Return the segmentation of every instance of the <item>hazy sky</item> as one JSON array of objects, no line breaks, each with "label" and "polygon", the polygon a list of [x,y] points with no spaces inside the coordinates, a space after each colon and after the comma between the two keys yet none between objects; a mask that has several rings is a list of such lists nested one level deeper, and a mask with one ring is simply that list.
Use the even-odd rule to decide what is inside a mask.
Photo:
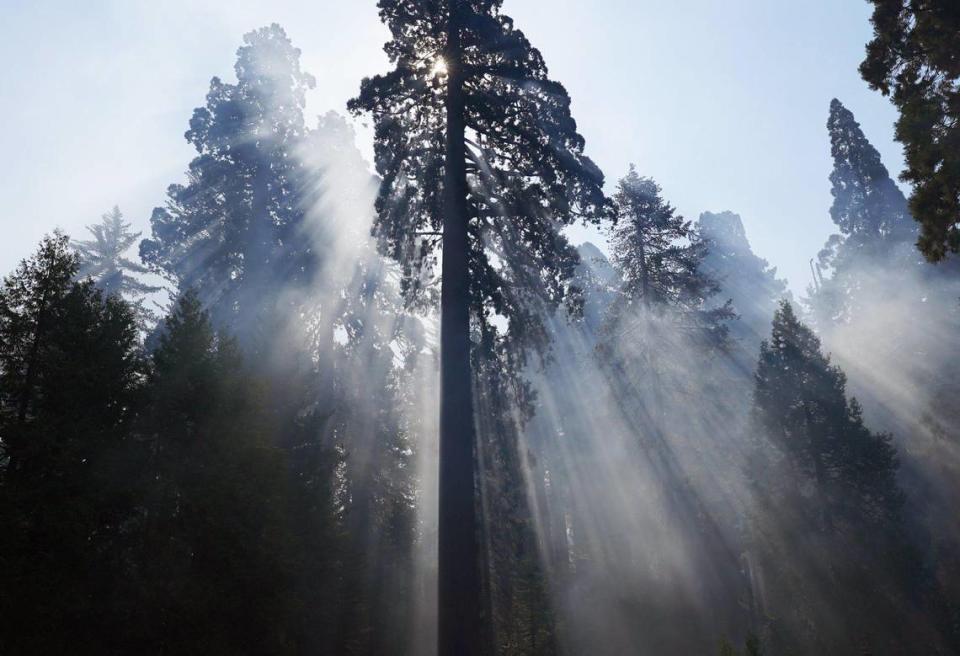
[{"label": "hazy sky", "polygon": [[[756,252],[778,266],[797,292],[809,283],[808,263],[833,229],[828,215],[830,158],[825,126],[830,98],[838,97],[852,110],[894,174],[903,166],[899,147],[892,139],[893,108],[861,81],[856,69],[870,35],[868,3],[858,0],[505,0],[504,8],[543,53],[554,77],[567,86],[589,153],[605,171],[611,186],[633,161],[642,174],[657,178],[669,200],[691,219],[705,210],[740,212]],[[316,76],[319,86],[309,99],[309,116],[342,109],[363,76],[387,67],[381,48],[387,33],[378,21],[375,0],[0,0],[0,23],[7,28],[0,44],[4,70],[0,83],[0,271],[9,272],[43,234],[58,226],[76,235],[116,203],[139,229],[146,229],[151,208],[163,202],[166,185],[180,180],[193,151],[183,138],[192,109],[202,103],[212,75],[232,80],[235,52],[245,31],[278,21],[302,51],[304,67]]]}]

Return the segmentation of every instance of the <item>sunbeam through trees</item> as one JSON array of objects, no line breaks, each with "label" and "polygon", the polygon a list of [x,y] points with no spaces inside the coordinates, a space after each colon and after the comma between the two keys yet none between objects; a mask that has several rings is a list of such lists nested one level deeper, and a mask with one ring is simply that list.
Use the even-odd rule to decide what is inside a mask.
[{"label": "sunbeam through trees", "polygon": [[[177,169],[150,176],[148,212],[136,217],[117,188],[119,205],[72,239],[52,221],[38,245],[19,254],[0,286],[0,654],[467,656],[960,654],[960,260],[957,255],[957,15],[949,2],[872,2],[874,37],[860,72],[872,87],[893,96],[912,195],[903,193],[865,122],[838,99],[814,98],[823,174],[802,184],[822,186],[833,234],[801,256],[811,284],[786,279],[748,212],[677,209],[678,184],[628,135],[614,135],[626,154],[605,178],[576,101],[500,0],[378,0],[384,71],[368,70],[343,108],[314,107],[337,71],[314,67],[311,45],[274,22],[240,36],[230,77],[191,63],[204,85],[184,108],[158,94],[152,101],[179,116]],[[665,103],[672,90],[644,85],[644,66],[608,61],[585,47],[581,56]]]}]

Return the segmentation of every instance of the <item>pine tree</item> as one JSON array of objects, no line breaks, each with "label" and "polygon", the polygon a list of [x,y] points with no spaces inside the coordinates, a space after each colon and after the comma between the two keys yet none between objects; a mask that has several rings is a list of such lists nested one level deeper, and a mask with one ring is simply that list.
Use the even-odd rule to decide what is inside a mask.
[{"label": "pine tree", "polygon": [[133,312],[119,297],[103,295],[90,281],[74,282],[79,263],[64,234],[43,239],[38,252],[5,279],[0,294],[0,517],[4,530],[0,542],[0,649],[9,654],[65,653],[91,654],[112,651],[123,628],[124,606],[114,582],[123,580],[126,534],[136,517],[135,481],[128,477],[129,428],[137,408],[143,370]]},{"label": "pine tree", "polygon": [[867,523],[896,523],[904,499],[896,481],[897,455],[888,435],[875,435],[864,426],[861,408],[857,402],[846,398],[846,376],[821,353],[820,341],[812,331],[800,322],[789,303],[784,301],[775,315],[771,340],[762,345],[756,377],[755,401],[758,421],[764,432],[785,454],[795,475],[814,484],[819,498],[816,509],[822,530],[829,530],[838,519]]},{"label": "pine tree", "polygon": [[[760,509],[754,528],[754,545],[761,554],[771,612],[784,617],[780,632],[807,634],[811,643],[828,650],[851,649],[866,635],[872,645],[902,645],[911,639],[929,639],[929,618],[919,621],[908,631],[896,624],[898,617],[916,612],[916,592],[924,579],[903,528],[904,495],[897,480],[899,461],[889,435],[873,433],[865,426],[861,407],[855,399],[847,399],[845,374],[822,353],[819,338],[797,318],[791,305],[784,301],[775,315],[771,340],[763,343],[756,375],[754,428],[761,441],[751,470]],[[843,630],[831,628],[842,617]]]},{"label": "pine tree", "polygon": [[480,648],[480,587],[475,500],[475,432],[471,372],[471,317],[483,343],[501,339],[492,317],[504,317],[505,338],[516,344],[541,344],[545,336],[538,310],[562,303],[577,257],[557,228],[579,216],[597,220],[603,211],[602,174],[582,153],[584,144],[569,113],[570,100],[562,86],[549,80],[543,59],[500,8],[500,0],[402,2],[381,0],[379,13],[393,35],[385,50],[396,67],[390,73],[364,81],[360,95],[350,105],[354,112],[371,112],[375,120],[377,168],[383,178],[375,230],[384,251],[403,263],[403,287],[409,299],[423,299],[442,238],[441,338],[440,597],[440,654],[476,654]]},{"label": "pine tree", "polygon": [[187,184],[171,185],[166,206],[155,209],[151,218],[152,238],[141,243],[140,256],[150,267],[171,279],[182,293],[194,288],[209,311],[216,326],[230,328],[250,348],[258,333],[258,321],[270,316],[278,300],[277,287],[293,290],[310,282],[316,267],[309,240],[304,237],[302,191],[307,182],[297,151],[305,131],[302,112],[307,91],[315,85],[312,77],[300,70],[299,50],[293,47],[282,28],[275,24],[246,34],[235,65],[237,83],[230,84],[213,77],[205,106],[195,110],[186,137],[199,154],[189,165]]},{"label": "pine tree", "polygon": [[125,254],[139,239],[141,233],[130,233],[130,224],[124,221],[123,216],[118,207],[114,207],[112,211],[103,215],[101,223],[86,227],[89,233],[93,236],[93,240],[73,241],[72,245],[81,258],[78,274],[81,278],[92,278],[107,296],[117,294],[132,303],[138,303],[147,295],[159,291],[159,287],[147,285],[131,274],[144,274],[150,272],[145,266],[128,258]]},{"label": "pine tree", "polygon": [[901,178],[913,186],[909,209],[922,228],[918,248],[931,261],[941,261],[951,252],[960,253],[960,126],[957,119],[960,114],[960,57],[960,8],[954,0],[923,0],[908,2],[897,0],[870,0],[874,6],[872,18],[874,38],[867,46],[866,58],[860,67],[861,74],[871,87],[890,97],[901,113],[896,125],[896,137],[904,146],[907,168]]},{"label": "pine tree", "polygon": [[290,588],[296,572],[289,570],[294,553],[287,537],[284,453],[272,440],[272,429],[259,386],[244,366],[235,342],[214,329],[197,296],[189,291],[181,297],[173,313],[166,319],[153,360],[148,391],[150,403],[142,425],[143,436],[151,446],[142,565],[148,596],[143,608],[148,644],[172,654],[189,654],[201,646],[206,653],[295,653],[288,634],[290,611],[297,601]]},{"label": "pine tree", "polygon": [[630,308],[659,315],[668,314],[675,318],[681,330],[701,333],[719,342],[724,340],[728,329],[725,322],[733,317],[730,302],[709,310],[705,304],[720,291],[719,285],[702,271],[702,263],[708,252],[707,246],[688,221],[676,214],[675,209],[661,197],[661,188],[652,179],[640,177],[632,165],[630,171],[620,182],[614,199],[618,220],[611,236],[613,259],[622,281],[618,296],[612,307],[612,320],[615,324],[625,318]]}]

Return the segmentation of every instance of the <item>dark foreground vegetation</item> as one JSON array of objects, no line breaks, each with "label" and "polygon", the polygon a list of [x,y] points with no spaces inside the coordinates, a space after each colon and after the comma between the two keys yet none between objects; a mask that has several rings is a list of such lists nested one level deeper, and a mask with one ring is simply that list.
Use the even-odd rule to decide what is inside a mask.
[{"label": "dark foreground vegetation", "polygon": [[[473,654],[952,654],[960,651],[960,443],[959,276],[953,163],[946,150],[929,171],[927,154],[955,136],[955,124],[925,141],[911,112],[929,116],[933,95],[950,107],[955,90],[919,88],[908,72],[923,43],[956,39],[954,13],[936,6],[915,25],[880,0],[865,75],[881,90],[895,89],[915,194],[908,203],[855,120],[837,99],[829,107],[834,235],[811,263],[813,283],[801,300],[752,249],[736,213],[704,213],[696,222],[680,217],[655,181],[630,168],[607,197],[602,172],[586,157],[564,87],[550,79],[542,57],[492,0],[441,3],[380,1],[394,71],[365,81],[350,111],[374,117],[376,175],[363,160],[347,120],[332,112],[311,125],[303,118],[307,92],[316,82],[279,25],[250,32],[238,52],[235,83],[214,78],[185,135],[196,151],[183,182],[171,185],[142,242],[116,208],[80,242],[54,231],[2,282],[0,312],[0,654],[245,654],[430,655]],[[563,228],[578,220],[599,227],[606,247],[570,244]],[[957,62],[924,48],[947,81]]]}]

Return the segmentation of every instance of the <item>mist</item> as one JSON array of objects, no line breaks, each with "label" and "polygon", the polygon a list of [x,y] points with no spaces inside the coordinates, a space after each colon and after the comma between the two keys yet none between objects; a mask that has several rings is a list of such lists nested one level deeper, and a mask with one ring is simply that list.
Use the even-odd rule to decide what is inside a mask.
[{"label": "mist", "polygon": [[[915,247],[919,233],[906,199],[852,114],[836,99],[829,106],[832,203],[821,208],[836,230],[819,253],[808,253],[812,282],[786,281],[755,247],[736,206],[685,218],[645,168],[603,171],[586,154],[566,90],[549,77],[542,56],[494,3],[463,28],[465,71],[491,70],[464,86],[462,185],[446,171],[457,152],[443,140],[457,106],[442,100],[463,73],[437,55],[446,19],[420,8],[408,15],[385,2],[394,72],[364,79],[356,99],[311,116],[324,77],[314,78],[287,32],[276,23],[242,35],[232,76],[216,76],[180,122],[191,150],[179,176],[157,187],[149,225],[141,234],[118,207],[85,235],[51,231],[4,281],[0,297],[0,519],[10,528],[0,542],[0,651],[11,654],[76,653],[452,654],[449,621],[476,633],[469,655],[669,654],[954,653],[960,643],[960,436],[958,432],[960,259],[930,264]],[[451,451],[440,413],[452,383],[441,346],[451,301],[443,288],[458,252],[463,259],[463,340],[469,396],[470,473],[478,562],[451,562],[441,506],[441,462]],[[472,617],[445,614],[443,578],[453,571],[474,571],[481,587],[476,599],[445,598]],[[465,198],[463,252],[448,249],[451,187]]]}]

